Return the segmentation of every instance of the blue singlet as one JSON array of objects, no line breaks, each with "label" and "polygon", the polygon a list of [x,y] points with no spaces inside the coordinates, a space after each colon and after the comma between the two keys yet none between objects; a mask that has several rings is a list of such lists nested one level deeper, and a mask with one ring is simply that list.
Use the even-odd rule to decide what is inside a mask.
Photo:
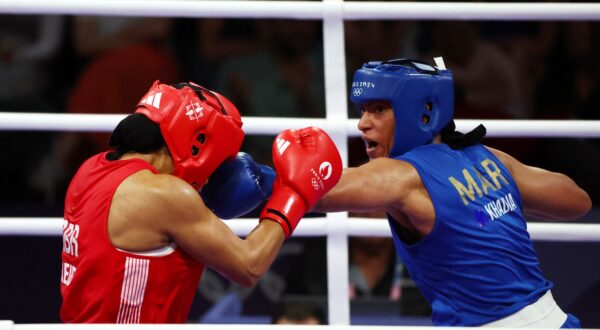
[{"label": "blue singlet", "polygon": [[403,229],[388,215],[397,252],[406,265],[412,278],[432,306],[432,320],[435,325],[475,326],[491,322],[512,314],[534,302],[553,286],[543,275],[522,214],[520,193],[510,173],[500,161],[481,144],[454,151],[444,144],[429,144],[414,149],[397,158],[413,165],[417,170],[432,200],[435,211],[435,225],[431,233],[410,246],[401,240]]}]

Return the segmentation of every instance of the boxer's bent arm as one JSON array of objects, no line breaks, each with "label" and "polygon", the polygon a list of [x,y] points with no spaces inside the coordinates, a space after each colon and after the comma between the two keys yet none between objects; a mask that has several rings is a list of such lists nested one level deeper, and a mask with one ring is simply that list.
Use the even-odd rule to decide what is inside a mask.
[{"label": "boxer's bent arm", "polygon": [[521,195],[523,202],[523,212],[527,215],[548,220],[572,220],[580,217],[586,214],[591,208],[591,200],[588,194],[582,189],[570,178],[564,174],[553,172],[540,168],[525,165],[520,162],[511,156],[501,151],[488,147],[506,166],[515,180]]},{"label": "boxer's bent arm", "polygon": [[411,165],[405,162],[388,158],[378,158],[358,167],[344,169],[340,181],[326,194],[321,198],[313,210],[319,212],[354,211],[359,212],[379,210],[391,206],[401,207],[404,200],[420,180],[416,171]]},{"label": "boxer's bent arm", "polygon": [[204,204],[201,198],[193,188],[177,178],[171,177],[172,182],[164,192],[163,198],[167,199],[167,207],[160,217],[163,224],[162,228],[168,236],[193,257],[233,281],[244,286],[254,285],[260,276],[264,274],[273,262],[284,240],[284,233],[278,224],[268,221],[260,223],[245,239],[241,239],[222,221],[215,216]]}]

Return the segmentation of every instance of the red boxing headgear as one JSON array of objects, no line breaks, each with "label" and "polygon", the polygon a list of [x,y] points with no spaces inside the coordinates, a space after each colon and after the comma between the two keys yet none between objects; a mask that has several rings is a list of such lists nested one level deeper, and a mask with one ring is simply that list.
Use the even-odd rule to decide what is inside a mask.
[{"label": "red boxing headgear", "polygon": [[138,104],[136,112],[143,114],[159,125],[160,129],[174,162],[174,175],[181,178],[189,183],[197,189],[204,185],[208,178],[224,160],[235,157],[241,146],[244,136],[241,117],[236,107],[227,99],[221,95],[191,82],[173,86],[162,84],[157,80]]}]

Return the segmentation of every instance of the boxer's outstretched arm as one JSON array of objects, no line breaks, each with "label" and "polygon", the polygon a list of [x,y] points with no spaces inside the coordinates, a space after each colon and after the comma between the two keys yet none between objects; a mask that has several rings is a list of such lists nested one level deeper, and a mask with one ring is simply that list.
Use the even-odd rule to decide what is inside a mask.
[{"label": "boxer's outstretched arm", "polygon": [[420,179],[416,170],[409,164],[405,162],[388,158],[378,158],[358,167],[344,169],[340,180],[336,186],[321,198],[313,210],[319,212],[354,211],[358,212],[379,210],[391,206],[401,207],[409,193],[418,187]]}]

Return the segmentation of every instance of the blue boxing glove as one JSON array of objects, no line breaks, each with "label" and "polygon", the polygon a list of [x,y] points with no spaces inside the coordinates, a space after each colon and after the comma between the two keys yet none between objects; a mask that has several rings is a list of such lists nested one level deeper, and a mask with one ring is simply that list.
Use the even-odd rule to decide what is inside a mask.
[{"label": "blue boxing glove", "polygon": [[275,172],[271,167],[256,163],[250,155],[239,151],[236,158],[226,161],[218,167],[205,184],[200,193],[205,203],[216,215],[222,219],[230,219],[239,217],[253,210],[257,207],[264,201],[270,198],[275,177]]}]

